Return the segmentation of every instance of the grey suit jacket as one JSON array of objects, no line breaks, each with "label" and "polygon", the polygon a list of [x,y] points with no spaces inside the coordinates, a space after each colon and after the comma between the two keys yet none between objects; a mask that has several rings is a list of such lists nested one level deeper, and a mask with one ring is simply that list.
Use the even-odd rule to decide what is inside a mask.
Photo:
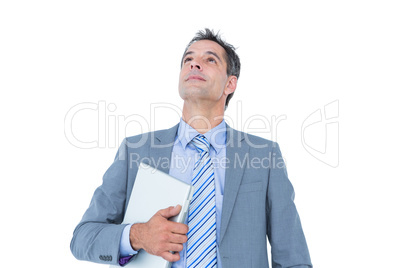
[{"label": "grey suit jacket", "polygon": [[[273,268],[298,267],[312,267],[306,242],[294,201],[294,190],[288,178],[285,165],[277,143],[238,131],[227,126],[226,169],[219,247],[223,268],[250,267],[262,268],[269,267],[268,262],[266,237],[268,237],[271,247],[271,262]],[[125,226],[121,225],[134,183],[139,163],[145,162],[167,173],[169,172],[171,154],[178,126],[169,129],[147,133],[125,139],[121,145],[114,161],[103,177],[103,183],[95,192],[89,207],[74,232],[71,244],[71,251],[77,259],[107,264],[117,264],[119,259],[119,249],[122,232]]]}]

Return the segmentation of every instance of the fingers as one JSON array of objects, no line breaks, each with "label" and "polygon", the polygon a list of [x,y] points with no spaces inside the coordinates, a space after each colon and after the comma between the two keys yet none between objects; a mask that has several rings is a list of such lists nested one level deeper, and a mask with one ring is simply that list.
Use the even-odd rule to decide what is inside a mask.
[{"label": "fingers", "polygon": [[177,244],[183,244],[187,242],[187,236],[185,235],[175,234],[171,234],[169,237],[167,242]]},{"label": "fingers", "polygon": [[158,214],[167,219],[171,217],[175,216],[179,214],[181,210],[181,205],[177,205],[174,207],[172,206],[165,209],[162,209],[158,211]]},{"label": "fingers", "polygon": [[[188,226],[184,224],[180,223],[173,222],[169,221],[167,224],[167,227],[170,232],[180,234],[187,234],[188,230]],[[167,219],[177,215],[180,213],[182,207],[180,206],[182,205],[177,205],[174,207],[172,206],[165,209],[160,210],[156,213],[163,217]]]},{"label": "fingers", "polygon": [[130,234],[130,241],[132,245],[137,245],[137,247],[142,248],[149,253],[154,255],[161,256],[165,259],[171,262],[174,262],[180,259],[179,254],[173,254],[169,252],[180,252],[183,248],[183,243],[187,242],[187,238],[188,226],[184,224],[170,221],[167,219],[180,213],[181,207],[182,206],[178,205],[175,207],[169,207],[159,211],[146,223],[139,225],[132,225],[137,228],[132,228],[132,237]]},{"label": "fingers", "polygon": [[180,260],[180,256],[179,253],[171,254],[173,253],[167,252],[163,252],[160,256],[166,260],[170,262],[175,262],[179,260]]},{"label": "fingers", "polygon": [[185,235],[187,234],[189,229],[187,225],[181,223],[173,222],[169,222],[168,225],[169,231],[173,232],[172,233]]},{"label": "fingers", "polygon": [[175,252],[181,252],[179,251],[183,250],[183,244],[179,244],[169,243],[170,244],[166,245],[166,250],[162,250],[164,251]]}]

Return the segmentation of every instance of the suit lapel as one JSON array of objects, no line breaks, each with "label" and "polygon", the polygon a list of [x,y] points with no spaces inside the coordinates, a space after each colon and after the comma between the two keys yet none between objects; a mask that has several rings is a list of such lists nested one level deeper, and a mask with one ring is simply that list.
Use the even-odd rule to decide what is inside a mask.
[{"label": "suit lapel", "polygon": [[150,147],[149,158],[150,162],[148,164],[166,173],[169,173],[171,158],[172,151],[179,124],[178,124],[173,127],[169,129],[160,131],[152,132],[150,134],[150,143],[151,141]]},{"label": "suit lapel", "polygon": [[225,173],[225,181],[223,203],[221,219],[220,238],[220,244],[223,239],[232,213],[236,198],[243,175],[246,162],[243,162],[249,151],[249,147],[246,142],[243,142],[244,138],[244,133],[235,130],[231,128],[227,125],[227,139],[226,156],[229,161],[227,163]]}]

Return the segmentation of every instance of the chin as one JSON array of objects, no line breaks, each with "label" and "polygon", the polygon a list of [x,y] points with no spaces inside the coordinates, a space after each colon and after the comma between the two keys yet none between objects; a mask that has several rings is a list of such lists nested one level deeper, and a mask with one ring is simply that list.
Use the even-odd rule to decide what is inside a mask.
[{"label": "chin", "polygon": [[208,96],[209,94],[208,90],[206,90],[206,89],[194,86],[195,87],[188,87],[184,89],[179,90],[179,93],[182,98],[185,96]]}]

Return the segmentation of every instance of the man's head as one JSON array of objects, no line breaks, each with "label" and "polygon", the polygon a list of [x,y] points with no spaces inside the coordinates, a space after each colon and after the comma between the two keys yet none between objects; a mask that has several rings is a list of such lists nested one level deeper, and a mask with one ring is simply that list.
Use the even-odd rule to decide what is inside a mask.
[{"label": "man's head", "polygon": [[240,61],[234,47],[222,40],[220,36],[209,29],[205,29],[205,31],[199,31],[187,46],[183,55],[181,63],[181,69],[179,85],[179,92],[181,97],[185,100],[192,96],[200,98],[208,98],[218,100],[222,98],[224,102],[225,110],[233,95],[237,85],[237,80],[240,74]]}]

